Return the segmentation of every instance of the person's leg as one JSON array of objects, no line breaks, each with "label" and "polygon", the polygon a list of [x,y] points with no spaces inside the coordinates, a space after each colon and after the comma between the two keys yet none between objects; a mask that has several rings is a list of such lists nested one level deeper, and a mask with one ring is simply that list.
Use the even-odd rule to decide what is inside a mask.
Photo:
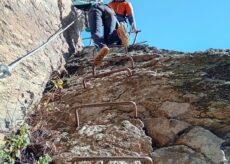
[{"label": "person's leg", "polygon": [[121,41],[123,46],[128,47],[130,43],[129,33],[127,32],[127,28],[125,24],[121,23],[120,24],[120,25],[117,29],[117,33],[119,38],[120,38]]},{"label": "person's leg", "polygon": [[88,16],[89,25],[91,30],[91,36],[95,44],[98,48],[101,48],[105,46],[104,37],[104,30],[102,18],[102,11],[96,7],[93,6],[89,11]]},{"label": "person's leg", "polygon": [[103,19],[104,25],[104,35],[105,41],[107,45],[110,45],[114,43],[118,43],[120,40],[117,34],[116,29],[118,25],[118,21],[116,17],[115,13],[109,6],[105,5],[104,4],[105,15]]},{"label": "person's leg", "polygon": [[94,41],[98,48],[100,49],[96,56],[94,60],[94,64],[95,66],[99,66],[102,64],[103,60],[104,57],[109,53],[109,49],[106,44],[105,42],[104,35],[104,27],[103,23],[104,23],[102,19],[104,14],[104,12],[103,7],[101,10],[101,6],[103,5],[94,5],[96,6],[92,6],[89,12],[89,23],[91,30],[91,34]]}]

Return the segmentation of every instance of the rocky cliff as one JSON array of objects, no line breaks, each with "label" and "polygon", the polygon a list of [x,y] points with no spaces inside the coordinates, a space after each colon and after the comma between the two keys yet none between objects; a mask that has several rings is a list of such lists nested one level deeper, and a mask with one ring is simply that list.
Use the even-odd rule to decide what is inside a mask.
[{"label": "rocky cliff", "polygon": [[8,65],[44,43],[52,35],[61,27],[64,27],[75,19],[77,22],[60,37],[59,37],[51,43],[44,49],[38,52],[16,67],[13,71],[11,76],[4,79],[0,79],[0,131],[12,129],[17,123],[21,122],[27,110],[32,108],[33,105],[39,101],[42,96],[42,93],[51,73],[55,70],[62,68],[65,63],[64,57],[70,51],[74,52],[73,45],[80,46],[81,44],[81,40],[79,40],[79,31],[81,27],[81,18],[76,19],[76,15],[79,14],[71,10],[71,1],[53,0],[48,0],[44,1],[38,0],[1,0],[0,5],[0,64]]},{"label": "rocky cliff", "polygon": [[[96,74],[104,73],[121,68],[127,68],[121,72],[97,78],[89,78],[92,74],[93,47],[88,47],[68,58],[66,68],[71,75],[63,78],[64,86],[56,74],[51,77],[54,81],[47,85],[45,95],[42,94],[51,74],[55,70],[62,69],[65,62],[64,57],[74,50],[74,43],[80,49],[79,31],[82,27],[81,17],[70,6],[70,1],[52,0],[43,1],[37,0],[1,0],[0,5],[1,38],[0,45],[0,63],[8,65],[43,43],[62,26],[65,26],[78,15],[77,23],[65,33],[42,51],[38,51],[39,55],[29,58],[21,64],[17,66],[10,77],[0,80],[0,119],[1,131],[12,129],[17,124],[23,121],[25,115],[26,121],[31,127],[31,143],[22,154],[28,158],[20,160],[26,164],[46,153],[51,154],[55,163],[65,163],[77,156],[150,156],[155,163],[172,164],[191,163],[227,163],[230,159],[230,110],[229,91],[230,51],[211,49],[203,52],[187,53],[165,50],[138,44],[129,48],[128,56],[132,56],[135,64],[133,69],[129,58],[125,56],[123,48],[113,48],[101,68],[96,68]],[[121,102],[132,101],[131,105],[109,105],[105,107],[89,107],[93,104]],[[92,104],[84,108],[77,108],[85,104]],[[135,112],[134,101],[137,106],[137,118]],[[79,123],[75,120],[79,115]],[[32,106],[34,110],[28,111]],[[85,88],[82,84],[85,80]],[[40,103],[34,106],[40,99]]]},{"label": "rocky cliff", "polygon": [[[197,52],[189,54],[174,51],[162,50],[144,45],[130,46],[128,55],[133,57],[135,63],[135,67],[132,71],[132,77],[125,71],[106,76],[99,78],[89,78],[92,74],[92,55],[93,49],[89,47],[84,49],[81,53],[72,55],[66,66],[68,71],[71,72],[71,76],[65,79],[64,89],[57,92],[47,92],[43,98],[42,102],[38,111],[32,114],[29,122],[33,126],[32,137],[34,141],[45,142],[51,145],[56,163],[64,163],[76,156],[149,156],[153,159],[154,163],[164,164],[199,163],[226,163],[229,159],[230,141],[230,102],[228,97],[229,83],[230,54],[228,50],[210,50],[203,52]],[[96,74],[99,74],[125,67],[132,67],[129,58],[124,58],[124,51],[120,48],[114,48],[102,67],[97,69]],[[78,108],[81,104],[106,103],[120,102],[123,101],[132,101],[137,104],[138,118],[136,118],[133,106],[120,106],[92,107]],[[76,129],[76,124],[75,113],[79,109],[80,126]],[[84,78],[86,83],[86,88],[82,87]]]}]

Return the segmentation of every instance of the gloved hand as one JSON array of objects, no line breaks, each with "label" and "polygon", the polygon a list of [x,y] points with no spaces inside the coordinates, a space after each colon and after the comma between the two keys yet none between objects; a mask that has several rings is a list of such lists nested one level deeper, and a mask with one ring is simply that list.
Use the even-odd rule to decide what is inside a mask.
[{"label": "gloved hand", "polygon": [[87,32],[91,32],[91,31],[90,27],[86,27],[85,30]]},{"label": "gloved hand", "polygon": [[137,33],[138,30],[137,29],[135,24],[132,24],[131,29],[132,31],[130,32]]},{"label": "gloved hand", "polygon": [[131,33],[132,32],[133,33],[137,33],[138,30],[136,29],[132,29]]}]

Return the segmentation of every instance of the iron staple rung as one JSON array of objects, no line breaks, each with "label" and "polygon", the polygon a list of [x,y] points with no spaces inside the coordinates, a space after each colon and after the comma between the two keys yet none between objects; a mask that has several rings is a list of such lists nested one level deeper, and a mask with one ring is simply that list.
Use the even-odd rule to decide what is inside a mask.
[{"label": "iron staple rung", "polygon": [[[108,58],[104,59],[104,61],[112,61],[118,59],[123,60],[128,59],[131,63],[131,64],[130,68],[133,69],[134,69],[134,61],[132,57],[130,56],[122,56],[122,57]],[[96,68],[93,64],[92,68],[93,72],[92,72],[94,76],[96,73]]]},{"label": "iron staple rung", "polygon": [[[130,56],[124,56],[119,58],[121,58],[121,60],[128,59],[131,61],[131,68],[134,69],[134,59]],[[110,60],[112,61],[117,58],[111,58],[107,60],[110,61]]]},{"label": "iron staple rung", "polygon": [[123,45],[110,45],[107,47],[112,48],[121,48],[119,47],[127,48]]},{"label": "iron staple rung", "polygon": [[83,79],[97,78],[101,78],[105,76],[108,76],[114,73],[125,71],[127,71],[130,77],[132,75],[132,71],[128,68],[122,68],[120,69],[114,70],[107,72],[106,72],[99,74],[88,76]]},{"label": "iron staple rung", "polygon": [[107,157],[101,157],[95,156],[97,157],[75,157],[70,161],[68,162],[71,162],[73,164],[76,162],[83,161],[95,161],[95,160],[99,161],[103,160],[101,161],[125,161],[129,160],[130,162],[130,160],[135,161],[145,161],[149,164],[153,164],[153,162],[151,158],[147,156],[137,157],[124,156],[124,157],[119,156]]},{"label": "iron staple rung", "polygon": [[79,127],[80,123],[79,115],[78,110],[80,108],[95,107],[113,106],[124,105],[133,105],[135,114],[135,118],[139,117],[138,116],[137,110],[137,106],[135,102],[133,101],[122,101],[124,102],[120,102],[104,103],[88,104],[81,105],[79,106],[75,106],[76,109],[75,114],[76,127]]},{"label": "iron staple rung", "polygon": [[119,69],[108,72],[103,73],[94,75],[88,76],[84,78],[83,77],[83,82],[82,80],[84,88],[86,88],[86,86],[85,82],[87,79],[96,78],[100,78],[111,75],[112,74],[120,72],[127,71],[129,76],[132,76],[132,72],[131,69],[127,68],[121,68],[123,69]]},{"label": "iron staple rung", "polygon": [[108,106],[121,105],[130,105],[131,104],[135,106],[137,104],[133,101],[124,101],[122,102],[118,102],[104,103],[100,103],[90,104],[86,104],[74,107],[77,108],[93,107],[97,107],[95,106],[100,107]]}]

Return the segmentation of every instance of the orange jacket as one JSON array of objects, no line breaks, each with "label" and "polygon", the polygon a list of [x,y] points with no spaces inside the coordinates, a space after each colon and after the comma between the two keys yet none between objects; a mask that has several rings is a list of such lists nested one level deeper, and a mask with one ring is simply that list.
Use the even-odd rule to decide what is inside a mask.
[{"label": "orange jacket", "polygon": [[115,12],[117,14],[124,16],[132,15],[134,14],[132,4],[129,2],[121,2],[113,1],[109,3],[109,5]]}]

